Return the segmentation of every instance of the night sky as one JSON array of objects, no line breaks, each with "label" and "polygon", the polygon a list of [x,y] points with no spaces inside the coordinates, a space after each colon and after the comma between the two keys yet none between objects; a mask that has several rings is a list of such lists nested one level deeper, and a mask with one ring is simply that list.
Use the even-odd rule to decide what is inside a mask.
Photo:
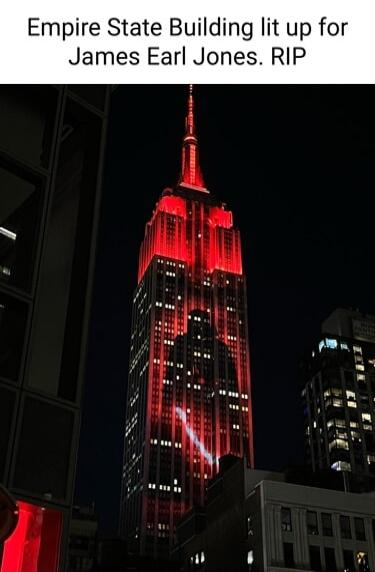
[{"label": "night sky", "polygon": [[[256,467],[279,470],[288,464],[303,464],[303,430],[300,397],[299,361],[318,339],[321,321],[336,307],[344,306],[375,314],[374,266],[375,88],[370,86],[196,86],[196,117],[203,173],[209,190],[229,205],[242,234],[243,256],[248,282],[249,317]],[[182,86],[120,86],[113,94],[108,140],[89,351],[77,480],[76,501],[82,503],[96,502],[102,530],[108,533],[116,533],[119,504],[132,294],[136,285],[137,259],[146,221],[164,188],[175,184],[178,177],[186,102],[186,88]]]}]

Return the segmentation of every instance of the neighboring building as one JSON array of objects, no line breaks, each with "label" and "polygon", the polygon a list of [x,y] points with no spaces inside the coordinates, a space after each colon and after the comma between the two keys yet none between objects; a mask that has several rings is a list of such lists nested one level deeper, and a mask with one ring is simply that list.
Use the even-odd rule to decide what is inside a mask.
[{"label": "neighboring building", "polygon": [[95,512],[94,505],[86,507],[73,507],[72,517],[70,522],[69,545],[69,564],[68,568],[69,572],[89,572],[96,570],[98,533],[98,521]]},{"label": "neighboring building", "polygon": [[228,453],[247,458],[252,464],[253,456],[246,290],[246,281],[243,273],[239,231],[233,225],[232,213],[205,188],[200,168],[193,112],[193,95],[190,89],[185,135],[183,141],[181,178],[175,189],[166,189],[155,208],[151,220],[147,223],[139,261],[138,285],[134,294],[124,453],[121,517],[122,531],[140,554],[167,556],[173,544],[176,524],[180,517],[195,504],[204,504],[207,481],[217,472],[219,458]]},{"label": "neighboring building", "polygon": [[252,470],[246,467],[240,460],[224,459],[229,466],[223,468],[213,481],[208,490],[208,500],[205,508],[194,509],[183,518],[178,526],[178,542],[173,555],[182,562],[182,571],[230,572],[279,572],[283,571],[368,572],[375,570],[375,495],[349,493],[284,482],[283,474]]},{"label": "neighboring building", "polygon": [[0,93],[0,406],[0,480],[16,499],[19,509],[19,525],[5,545],[0,572],[53,572],[64,569],[79,435],[81,398],[94,259],[104,142],[109,95],[109,89],[104,86],[22,86],[1,86]]},{"label": "neighboring building", "polygon": [[351,472],[355,475],[365,477],[375,476],[375,317],[365,315],[349,310],[338,309],[322,324],[322,336],[311,356],[305,363],[303,396],[305,417],[305,436],[307,459],[313,470],[330,467],[334,469]]}]

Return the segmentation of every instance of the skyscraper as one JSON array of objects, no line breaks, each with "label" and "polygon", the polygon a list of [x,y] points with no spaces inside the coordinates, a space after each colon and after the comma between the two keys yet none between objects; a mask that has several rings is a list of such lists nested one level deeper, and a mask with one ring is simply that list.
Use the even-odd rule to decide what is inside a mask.
[{"label": "skyscraper", "polygon": [[329,468],[351,472],[358,476],[375,476],[375,317],[361,314],[357,311],[336,309],[322,325],[322,336],[306,365],[303,395],[305,416],[305,436],[307,459],[314,470]]},{"label": "skyscraper", "polygon": [[206,188],[200,166],[197,136],[195,127],[193,94],[190,86],[184,137],[182,147],[182,161],[180,178],[176,187],[163,192],[146,227],[139,258],[138,285],[134,293],[124,449],[121,518],[122,530],[142,554],[168,555],[172,545],[177,520],[193,505],[203,503],[207,481],[217,473],[219,457],[229,453],[241,457],[246,456],[249,464],[253,464],[253,454],[246,288],[242,265],[240,233],[233,225],[232,212]]}]

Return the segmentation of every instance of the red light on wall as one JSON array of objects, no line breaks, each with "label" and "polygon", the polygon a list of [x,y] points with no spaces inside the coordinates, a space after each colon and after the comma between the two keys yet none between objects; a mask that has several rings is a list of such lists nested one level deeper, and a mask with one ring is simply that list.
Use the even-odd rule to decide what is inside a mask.
[{"label": "red light on wall", "polygon": [[212,226],[218,226],[226,228],[231,228],[233,225],[233,219],[232,212],[224,209],[224,208],[215,207],[211,207],[210,212],[210,222]]},{"label": "red light on wall", "polygon": [[48,509],[21,501],[17,502],[19,509],[19,520],[16,529],[4,545],[3,556],[0,568],[0,572],[57,572],[61,537],[62,515],[59,511]]},{"label": "red light on wall", "polygon": [[[198,251],[197,246],[188,248],[186,239],[187,229],[191,216],[187,212],[187,200],[183,198],[172,194],[163,196],[157,204],[151,220],[146,226],[146,231],[140,252],[138,274],[138,282],[141,280],[153,257],[158,255],[173,259],[177,261],[186,262],[194,268]],[[242,275],[241,241],[238,230],[233,228],[233,217],[232,212],[224,208],[212,206],[207,217],[207,222],[209,226],[209,251],[208,256],[203,256],[202,263],[209,271],[220,270]],[[205,220],[202,218],[202,228]]]},{"label": "red light on wall", "polygon": [[182,156],[182,166],[180,182],[204,190],[205,186],[199,162],[199,152],[195,126],[194,111],[193,86],[189,85],[188,112],[185,122],[185,133],[183,141]]},{"label": "red light on wall", "polygon": [[186,202],[183,198],[176,196],[171,195],[167,195],[162,197],[158,203],[157,207],[157,211],[161,211],[181,217],[186,218]]}]

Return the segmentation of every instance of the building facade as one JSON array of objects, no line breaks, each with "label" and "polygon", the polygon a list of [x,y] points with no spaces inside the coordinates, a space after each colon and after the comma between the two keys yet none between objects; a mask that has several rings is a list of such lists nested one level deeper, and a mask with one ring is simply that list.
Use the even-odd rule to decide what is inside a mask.
[{"label": "building facade", "polygon": [[104,137],[106,128],[109,92],[106,86],[2,86],[0,92],[0,287],[0,480],[16,499],[19,511],[19,521],[15,531],[5,543],[0,564],[0,572],[54,572],[65,569],[65,556],[72,503],[80,420],[80,410],[100,192]]},{"label": "building facade", "polygon": [[375,475],[375,317],[363,315],[356,311],[338,309],[322,324],[322,337],[319,343],[305,364],[303,397],[305,418],[305,437],[307,460],[314,470],[329,468],[350,472],[357,476],[371,477]]},{"label": "building facade", "polygon": [[198,147],[194,121],[193,94],[190,88],[185,134],[183,140],[181,177],[176,188],[164,190],[147,225],[139,259],[138,285],[134,294],[125,434],[121,517],[122,531],[141,554],[167,555],[172,548],[177,520],[192,506],[204,502],[207,482],[217,471],[219,458],[228,453],[247,458],[249,463],[253,462],[252,431],[246,289],[246,281],[243,273],[239,230],[234,227],[232,214],[223,203],[216,199],[205,186],[199,162]]},{"label": "building facade", "polygon": [[209,487],[207,504],[204,509],[194,509],[183,518],[178,526],[178,542],[173,553],[182,563],[182,571],[230,572],[289,572],[293,571],[356,572],[369,572],[375,569],[375,497],[371,494],[354,494],[285,482],[283,474],[252,470],[243,465],[240,460],[231,463],[219,473]]},{"label": "building facade", "polygon": [[97,559],[98,529],[98,520],[95,511],[94,505],[82,507],[77,506],[73,507],[72,517],[70,523],[69,546],[69,563],[68,568],[69,572],[90,572],[96,569]]}]

